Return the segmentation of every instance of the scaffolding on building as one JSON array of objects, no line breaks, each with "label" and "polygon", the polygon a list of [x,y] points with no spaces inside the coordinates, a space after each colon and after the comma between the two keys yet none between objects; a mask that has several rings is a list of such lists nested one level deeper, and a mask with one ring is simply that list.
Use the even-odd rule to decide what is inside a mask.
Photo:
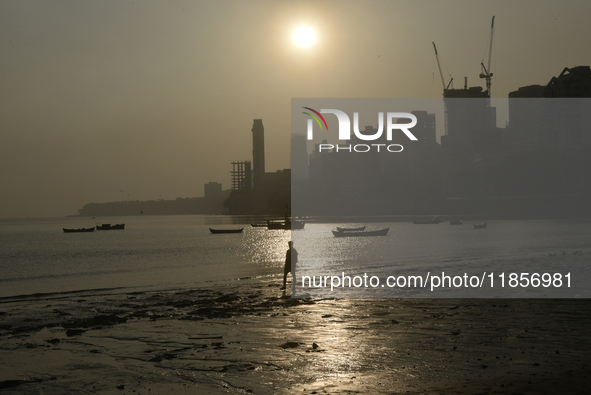
[{"label": "scaffolding on building", "polygon": [[250,161],[239,161],[237,162],[232,162],[231,181],[231,187],[232,191],[252,190],[252,167]]}]

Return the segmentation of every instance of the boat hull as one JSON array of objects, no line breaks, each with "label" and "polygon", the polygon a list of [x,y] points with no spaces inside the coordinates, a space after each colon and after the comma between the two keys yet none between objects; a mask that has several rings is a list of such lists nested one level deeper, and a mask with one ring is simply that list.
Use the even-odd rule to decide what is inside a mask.
[{"label": "boat hull", "polygon": [[209,229],[212,234],[235,233],[242,233],[244,228],[236,229],[215,229],[209,228]]},{"label": "boat hull", "polygon": [[113,225],[109,224],[104,224],[100,225],[97,225],[96,228],[98,230],[122,230],[125,228],[125,224],[117,224]]},{"label": "boat hull", "polygon": [[337,227],[337,231],[340,232],[355,232],[364,231],[366,228],[366,226],[361,226],[363,227],[351,228],[345,228]]},{"label": "boat hull", "polygon": [[64,233],[81,233],[92,232],[96,229],[93,227],[91,228],[86,228],[72,229],[62,228]]},{"label": "boat hull", "polygon": [[385,236],[389,233],[389,228],[373,231],[350,232],[346,232],[332,231],[333,235],[336,237],[360,237],[381,236]]}]

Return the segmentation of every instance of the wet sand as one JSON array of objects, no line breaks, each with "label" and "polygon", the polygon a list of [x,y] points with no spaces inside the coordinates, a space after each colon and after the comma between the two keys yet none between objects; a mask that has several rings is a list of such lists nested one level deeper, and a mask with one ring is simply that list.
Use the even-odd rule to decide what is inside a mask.
[{"label": "wet sand", "polygon": [[591,300],[464,299],[318,300],[292,299],[279,290],[280,277],[273,284],[252,280],[231,285],[186,291],[151,292],[89,296],[69,294],[0,301],[0,391],[9,394],[284,394],[298,393],[309,394],[582,394],[591,393]]}]

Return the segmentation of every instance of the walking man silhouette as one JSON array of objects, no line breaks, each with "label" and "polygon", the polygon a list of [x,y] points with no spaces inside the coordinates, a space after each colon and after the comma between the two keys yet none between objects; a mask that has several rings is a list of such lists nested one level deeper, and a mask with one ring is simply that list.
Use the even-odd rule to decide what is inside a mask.
[{"label": "walking man silhouette", "polygon": [[289,248],[286,253],[284,270],[283,285],[281,289],[286,289],[287,274],[291,272],[292,276],[292,289],[295,284],[295,266],[298,260],[298,254],[297,250],[293,246],[293,241],[288,241]]}]

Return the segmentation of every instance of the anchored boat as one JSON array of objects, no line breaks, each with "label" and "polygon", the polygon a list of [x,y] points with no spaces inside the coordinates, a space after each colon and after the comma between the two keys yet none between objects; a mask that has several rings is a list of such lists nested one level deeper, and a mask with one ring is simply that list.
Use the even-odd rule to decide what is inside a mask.
[{"label": "anchored boat", "polygon": [[100,225],[97,225],[96,228],[98,230],[121,230],[125,228],[125,224],[117,224],[113,225],[109,224],[104,224]]},{"label": "anchored boat", "polygon": [[231,233],[242,233],[244,228],[234,229],[215,229],[209,228],[209,229],[212,234]]},{"label": "anchored boat", "polygon": [[337,227],[337,231],[340,232],[355,232],[364,231],[366,228],[366,226],[362,226],[362,227],[349,228],[345,228]]},{"label": "anchored boat", "polygon": [[346,232],[332,231],[333,235],[336,237],[353,237],[376,236],[384,236],[388,234],[389,230],[389,228],[384,228],[386,229],[382,229],[373,231],[364,231],[350,232]]},{"label": "anchored boat", "polygon": [[77,233],[88,232],[92,232],[96,229],[93,227],[91,228],[82,228],[74,229],[62,228],[64,233]]}]

